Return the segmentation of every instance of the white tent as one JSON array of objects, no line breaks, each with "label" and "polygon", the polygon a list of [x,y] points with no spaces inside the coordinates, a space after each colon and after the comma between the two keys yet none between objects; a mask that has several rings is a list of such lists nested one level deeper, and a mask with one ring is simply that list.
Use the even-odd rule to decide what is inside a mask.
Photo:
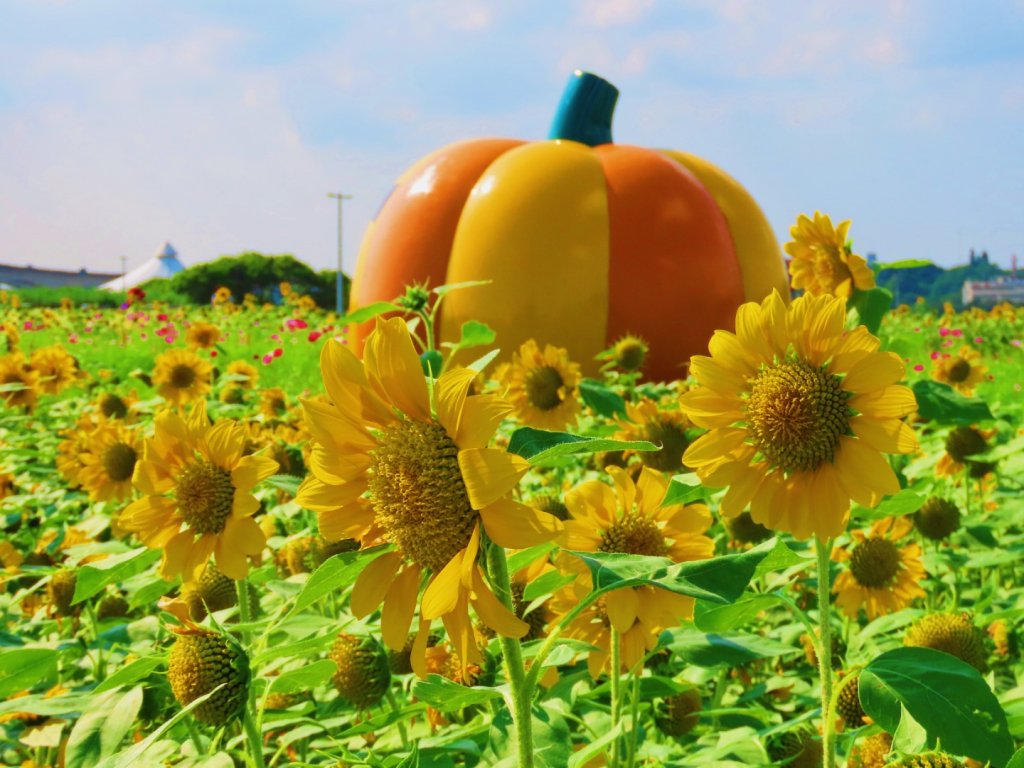
[{"label": "white tent", "polygon": [[102,290],[119,291],[124,291],[153,279],[164,278],[169,278],[185,268],[177,258],[177,253],[170,243],[166,243],[151,258],[122,277],[118,277],[99,286]]}]

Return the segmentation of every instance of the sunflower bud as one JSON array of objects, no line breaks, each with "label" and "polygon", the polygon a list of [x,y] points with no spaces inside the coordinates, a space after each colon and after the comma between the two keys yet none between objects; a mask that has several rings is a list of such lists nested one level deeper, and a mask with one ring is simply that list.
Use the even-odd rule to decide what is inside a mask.
[{"label": "sunflower bud", "polygon": [[612,350],[612,357],[617,367],[627,372],[639,371],[643,366],[649,351],[647,343],[641,338],[627,334],[614,343]]},{"label": "sunflower bud", "polygon": [[338,635],[328,657],[337,664],[337,671],[332,680],[340,695],[360,709],[366,709],[375,705],[382,699],[390,684],[390,670],[388,656],[383,647],[374,639],[369,637],[361,638],[343,632]]},{"label": "sunflower bud", "polygon": [[168,678],[176,700],[183,706],[223,685],[207,700],[191,712],[197,719],[212,726],[224,725],[240,715],[245,705],[250,676],[248,658],[236,641],[228,636],[197,628],[178,635],[169,655]]},{"label": "sunflower bud", "polygon": [[742,544],[755,544],[765,540],[772,535],[769,529],[753,520],[749,512],[745,511],[738,515],[723,521],[732,541]]},{"label": "sunflower bud", "polygon": [[914,524],[919,533],[929,540],[940,541],[948,537],[960,527],[960,510],[955,504],[945,499],[930,496],[914,515]]},{"label": "sunflower bud", "polygon": [[987,668],[984,635],[973,623],[969,614],[938,613],[925,616],[913,624],[908,630],[904,638],[904,646],[929,648],[947,653],[982,671]]},{"label": "sunflower bud", "polygon": [[692,731],[697,725],[700,718],[699,714],[702,708],[702,702],[700,694],[697,688],[692,688],[665,699],[663,708],[655,718],[656,725],[661,732],[671,737],[680,737]]},{"label": "sunflower bud", "polygon": [[[237,605],[237,589],[236,582],[225,575],[210,562],[197,582],[185,585],[182,591],[182,597],[188,606],[191,618],[195,621],[202,621],[210,611],[218,611]],[[255,602],[256,593],[249,584],[250,602]]]},{"label": "sunflower bud", "polygon": [[102,620],[112,618],[124,617],[128,615],[130,608],[128,601],[119,595],[111,594],[103,597],[99,602],[96,609],[96,616],[98,620]]},{"label": "sunflower bud", "polygon": [[950,431],[945,442],[946,451],[956,461],[962,463],[970,456],[984,452],[987,448],[987,443],[982,433],[973,427],[959,426]]},{"label": "sunflower bud", "polygon": [[810,728],[802,728],[776,736],[768,745],[768,753],[773,761],[783,761],[791,768],[818,768],[823,762],[823,749],[821,741]]},{"label": "sunflower bud", "polygon": [[69,616],[77,613],[77,608],[72,606],[77,579],[75,571],[68,569],[61,569],[53,574],[47,586],[47,595],[54,613],[60,616]]},{"label": "sunflower bud", "polygon": [[853,673],[853,680],[845,684],[840,693],[837,703],[837,709],[847,727],[852,728],[860,727],[866,714],[860,702],[858,687],[860,671]]},{"label": "sunflower bud", "polygon": [[886,756],[892,749],[892,738],[888,733],[882,732],[865,739],[858,741],[851,751],[849,762],[849,768],[885,768],[886,762]]}]

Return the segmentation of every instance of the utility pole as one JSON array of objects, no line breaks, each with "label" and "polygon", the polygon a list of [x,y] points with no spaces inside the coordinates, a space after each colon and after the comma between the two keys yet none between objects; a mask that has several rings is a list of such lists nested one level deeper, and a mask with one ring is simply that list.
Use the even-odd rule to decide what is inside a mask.
[{"label": "utility pole", "polygon": [[123,255],[120,257],[121,261],[122,285],[122,291],[125,292],[127,291],[126,280],[126,256]]},{"label": "utility pole", "polygon": [[354,195],[339,193],[328,193],[327,197],[337,199],[337,265],[336,288],[336,311],[339,316],[344,312],[343,299],[342,251],[342,202],[347,199],[351,199]]}]

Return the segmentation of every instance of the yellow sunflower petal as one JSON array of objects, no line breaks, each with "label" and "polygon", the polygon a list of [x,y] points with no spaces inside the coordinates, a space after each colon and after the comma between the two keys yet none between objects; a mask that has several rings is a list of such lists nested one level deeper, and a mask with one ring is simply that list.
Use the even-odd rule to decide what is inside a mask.
[{"label": "yellow sunflower petal", "polygon": [[248,555],[260,554],[266,545],[266,536],[256,521],[248,517],[230,517],[226,523],[222,536],[227,539],[242,552]]},{"label": "yellow sunflower petal", "polygon": [[473,589],[471,597],[472,604],[479,618],[484,624],[503,636],[517,638],[525,636],[530,629],[529,624],[517,618],[490,590],[481,575],[479,566],[474,571]]},{"label": "yellow sunflower petal", "polygon": [[459,429],[464,405],[466,401],[468,390],[473,381],[478,375],[476,371],[466,368],[461,368],[446,372],[439,377],[434,389],[437,407],[437,417],[439,422],[451,436],[457,436]]},{"label": "yellow sunflower petal", "polygon": [[917,403],[912,389],[902,385],[890,385],[881,390],[853,396],[849,402],[851,407],[865,415],[878,418],[902,418],[917,410]]},{"label": "yellow sunflower petal", "polygon": [[336,341],[332,340],[325,344],[321,353],[321,370],[324,384],[329,396],[341,417],[348,418],[349,413],[355,424],[366,422],[378,427],[387,424],[394,418],[389,407],[371,389],[364,370],[363,364],[348,348]]},{"label": "yellow sunflower petal", "polygon": [[367,340],[364,352],[364,365],[367,377],[379,395],[392,403],[407,416],[426,422],[432,421],[426,381],[421,364],[405,321],[400,318],[378,319],[375,330]]},{"label": "yellow sunflower petal", "polygon": [[620,633],[625,633],[631,628],[637,617],[637,592],[631,588],[613,590],[605,594],[606,613],[613,627]]},{"label": "yellow sunflower petal", "polygon": [[500,546],[511,549],[522,549],[552,540],[559,534],[563,527],[560,521],[552,514],[535,509],[510,499],[501,499],[480,509],[479,513],[488,536]]},{"label": "yellow sunflower petal", "polygon": [[860,416],[850,419],[850,426],[855,435],[880,452],[904,454],[914,452],[918,446],[917,438],[912,428],[904,422],[893,419],[882,420]]},{"label": "yellow sunflower petal", "polygon": [[263,456],[249,455],[240,458],[231,473],[232,484],[239,490],[248,492],[259,483],[275,474],[279,468],[279,464],[271,458]]},{"label": "yellow sunflower petal", "polygon": [[235,541],[230,540],[223,536],[218,536],[216,540],[214,551],[218,569],[231,579],[238,580],[244,579],[248,574],[248,563],[246,555]]},{"label": "yellow sunflower petal", "polygon": [[462,449],[484,448],[502,422],[512,411],[512,406],[504,399],[488,395],[478,395],[466,398],[463,407],[459,430],[455,438],[456,444]]},{"label": "yellow sunflower petal", "polygon": [[232,509],[232,515],[237,517],[250,516],[254,514],[259,510],[260,506],[259,500],[250,493],[235,489],[233,496]]},{"label": "yellow sunflower petal", "polygon": [[482,509],[508,494],[530,467],[526,459],[499,449],[478,448],[458,451],[458,462],[470,501],[474,509]]},{"label": "yellow sunflower petal", "polygon": [[421,571],[419,567],[412,566],[404,569],[392,582],[384,600],[381,617],[381,635],[386,645],[393,650],[399,651],[403,649],[408,638],[409,629],[413,619],[418,595]]},{"label": "yellow sunflower petal", "polygon": [[479,552],[480,534],[480,524],[475,524],[473,528],[470,538],[465,550],[460,573],[460,582],[467,588],[472,588],[472,583],[473,571],[476,564]]},{"label": "yellow sunflower petal", "polygon": [[464,548],[454,555],[441,571],[432,578],[425,589],[421,606],[421,615],[427,619],[435,619],[453,611],[463,590],[460,579],[462,563],[465,552]]},{"label": "yellow sunflower petal", "polygon": [[715,462],[741,446],[747,436],[747,431],[742,429],[715,429],[704,434],[691,444],[684,453],[683,462],[686,466],[697,468]]},{"label": "yellow sunflower petal", "polygon": [[842,438],[836,454],[835,464],[838,470],[840,481],[854,500],[863,506],[874,507],[887,495],[896,494],[900,489],[899,483],[887,459],[864,441],[848,438]]},{"label": "yellow sunflower petal", "polygon": [[636,486],[630,476],[623,468],[612,465],[607,468],[607,472],[612,478],[615,485],[619,499],[619,508],[623,513],[628,514],[633,511],[636,495]]},{"label": "yellow sunflower petal", "polygon": [[189,549],[194,539],[194,534],[187,530],[179,533],[167,541],[164,547],[164,556],[161,568],[161,575],[165,578],[173,578],[183,572],[187,558]]},{"label": "yellow sunflower petal", "polygon": [[388,552],[371,561],[360,573],[354,585],[350,601],[350,607],[354,616],[362,618],[370,614],[383,602],[395,580],[399,568],[402,564],[402,556],[396,552]]},{"label": "yellow sunflower petal", "polygon": [[246,436],[244,431],[236,422],[226,421],[220,421],[205,432],[204,438],[200,445],[200,449],[211,462],[224,469],[231,470],[241,457],[246,444]]},{"label": "yellow sunflower petal", "polygon": [[903,362],[896,354],[889,352],[871,354],[854,365],[843,380],[843,389],[849,392],[862,393],[875,391],[898,382],[903,378],[905,371]]}]

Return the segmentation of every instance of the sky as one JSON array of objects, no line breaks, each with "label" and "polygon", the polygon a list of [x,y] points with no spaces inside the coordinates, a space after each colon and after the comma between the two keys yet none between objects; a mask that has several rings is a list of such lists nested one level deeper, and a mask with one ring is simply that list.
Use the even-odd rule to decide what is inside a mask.
[{"label": "sky", "polygon": [[218,0],[0,0],[0,263],[118,272],[124,255],[130,270],[170,240],[186,264],[250,250],[292,254],[317,268],[331,267],[337,259],[337,205],[327,192],[353,194],[342,209],[345,270],[352,270],[365,228],[404,169],[432,150],[462,138],[498,136],[543,140],[568,77],[577,68],[601,75],[621,89],[613,129],[616,142],[691,151],[725,169],[755,195],[782,243],[799,214],[821,210],[838,220],[849,219],[856,253],[875,253],[882,262],[924,258],[946,266],[964,262],[972,246],[1005,266],[1015,253],[1024,261],[1024,0],[504,0]]}]

